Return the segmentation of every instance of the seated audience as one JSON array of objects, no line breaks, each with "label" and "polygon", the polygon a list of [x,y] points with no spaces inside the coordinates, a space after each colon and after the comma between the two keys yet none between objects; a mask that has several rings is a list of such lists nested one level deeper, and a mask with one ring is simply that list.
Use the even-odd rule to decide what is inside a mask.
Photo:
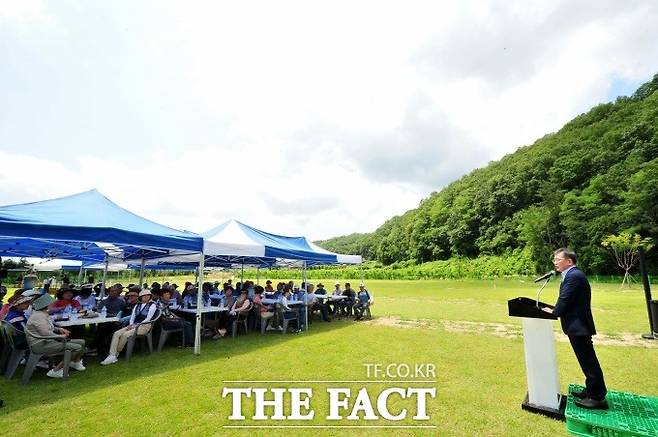
[{"label": "seated audience", "polygon": [[[101,312],[104,307],[108,317],[112,317],[117,316],[124,311],[127,305],[126,301],[120,295],[121,291],[123,290],[123,286],[117,282],[108,289],[108,296],[100,302],[97,309]],[[138,296],[137,291],[133,295]]]},{"label": "seated audience", "polygon": [[68,308],[73,311],[79,311],[81,308],[80,302],[73,299],[77,291],[73,289],[69,288],[67,289],[62,289],[57,292],[57,298],[54,302],[50,307],[50,313],[53,314],[64,312]]},{"label": "seated audience", "polygon": [[97,305],[96,304],[96,294],[92,293],[93,289],[91,284],[86,284],[81,287],[78,297],[77,295],[73,300],[79,301],[81,309],[91,310],[95,310]]},{"label": "seated audience", "polygon": [[[117,283],[111,286],[108,290],[108,296],[99,303],[98,307],[99,313],[105,309],[107,317],[122,317],[124,313],[128,314],[127,318],[130,318],[130,312],[126,310],[127,304],[125,300],[120,296],[123,286]],[[106,350],[108,341],[116,330],[121,327],[121,321],[113,323],[99,323],[93,339],[89,347],[85,352],[86,355],[93,356],[97,355],[99,347]],[[139,293],[135,292],[134,295],[136,300]]]},{"label": "seated audience", "polygon": [[326,304],[322,300],[318,299],[314,290],[314,285],[309,283],[307,287],[306,302],[306,308],[310,310],[311,314],[314,311],[319,311],[321,315],[323,321],[330,322],[331,320],[328,315],[328,308]]},{"label": "seated audience", "polygon": [[356,294],[352,288],[350,283],[345,283],[345,289],[341,295],[346,296],[346,299],[340,301],[340,310],[343,315],[352,315],[353,306],[355,302],[356,298]]},{"label": "seated audience", "polygon": [[[268,324],[275,314],[273,307],[262,303],[264,288],[258,284],[255,288],[255,294],[253,302],[257,307],[259,311],[259,315],[262,323],[266,323],[266,327],[269,328]],[[277,322],[275,319],[273,322]]]},{"label": "seated audience", "polygon": [[141,335],[147,334],[152,327],[149,323],[154,317],[156,313],[158,305],[151,301],[151,291],[144,289],[139,294],[140,303],[135,306],[132,312],[129,324],[125,327],[118,330],[113,334],[109,354],[101,363],[101,365],[108,365],[118,362],[118,356],[125,346],[129,338],[136,334]]},{"label": "seated audience", "polygon": [[184,342],[184,346],[189,347],[194,345],[194,333],[192,324],[188,321],[173,313],[169,306],[171,295],[169,288],[167,288],[162,290],[162,298],[160,306],[161,313],[162,327],[163,330],[172,330],[182,328],[183,330]]},{"label": "seated audience", "polygon": [[365,310],[370,304],[371,299],[370,295],[368,291],[365,287],[365,284],[361,283],[359,286],[359,291],[357,295],[358,300],[354,306],[355,320],[362,320]]},{"label": "seated audience", "polygon": [[[84,349],[85,341],[80,339],[76,339],[70,340],[63,346],[61,342],[53,339],[40,339],[32,336],[31,333],[41,336],[58,336],[67,337],[71,334],[68,330],[54,326],[48,315],[49,307],[54,304],[53,298],[47,294],[43,294],[34,301],[32,305],[34,311],[29,318],[25,328],[27,343],[34,352],[42,354],[51,354],[60,351],[64,348],[71,351],[71,359],[70,368],[80,371],[86,370],[81,359]],[[63,362],[60,362],[47,373],[47,376],[54,378],[63,378]]]},{"label": "seated audience", "polygon": [[25,335],[25,328],[28,319],[25,314],[26,309],[30,306],[32,299],[31,297],[19,296],[13,303],[10,310],[6,316],[5,320],[13,326],[16,332],[14,339],[14,345],[18,348],[25,349],[27,346]]},{"label": "seated audience", "polygon": [[229,312],[229,315],[226,326],[220,326],[218,330],[218,335],[222,337],[226,335],[227,330],[227,326],[232,326],[232,322],[237,319],[240,315],[244,315],[250,310],[251,306],[251,302],[248,298],[248,290],[243,288],[238,299],[236,299],[231,308]]},{"label": "seated audience", "polygon": [[129,324],[132,313],[134,309],[139,302],[139,293],[142,291],[140,287],[136,286],[131,286],[133,287],[129,287],[128,291],[125,296],[126,305],[122,312],[122,316],[120,321],[123,327]]},{"label": "seated audience", "polygon": [[[186,308],[197,308],[197,302],[198,296],[197,289],[193,287],[193,288],[188,291],[188,293],[183,300],[183,306]],[[202,292],[202,301],[203,305],[209,305],[209,295],[207,292],[205,293]]]},{"label": "seated audience", "polygon": [[2,305],[2,308],[0,308],[0,320],[4,320],[6,316],[10,310],[15,301],[20,298],[22,294],[25,290],[23,288],[19,288],[15,290],[13,295],[9,298],[8,298],[7,302]]},{"label": "seated audience", "polygon": [[179,306],[183,304],[183,298],[181,294],[178,290],[179,286],[178,285],[174,283],[169,286],[171,296],[170,297],[171,300],[175,300]]},{"label": "seated audience", "polygon": [[324,287],[324,284],[320,283],[318,283],[317,286],[317,288],[315,292],[316,295],[326,295],[327,293]]}]

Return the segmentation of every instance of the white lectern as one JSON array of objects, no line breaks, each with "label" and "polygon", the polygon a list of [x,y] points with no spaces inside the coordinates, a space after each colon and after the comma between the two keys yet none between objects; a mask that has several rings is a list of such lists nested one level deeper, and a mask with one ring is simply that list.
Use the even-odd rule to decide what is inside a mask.
[{"label": "white lectern", "polygon": [[508,301],[509,316],[522,318],[528,390],[526,398],[522,405],[522,409],[559,419],[564,420],[564,411],[567,398],[559,393],[559,377],[555,345],[555,339],[552,323],[557,317],[541,309],[551,307],[550,305],[523,297],[519,297]]}]

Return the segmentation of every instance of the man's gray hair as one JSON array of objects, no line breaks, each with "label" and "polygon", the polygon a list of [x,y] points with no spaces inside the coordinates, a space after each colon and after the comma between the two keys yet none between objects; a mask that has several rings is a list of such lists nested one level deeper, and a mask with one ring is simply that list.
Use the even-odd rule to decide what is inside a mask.
[{"label": "man's gray hair", "polygon": [[574,265],[577,263],[577,257],[576,253],[572,250],[568,248],[559,248],[554,252],[554,256],[555,255],[561,254],[567,258],[571,259]]}]

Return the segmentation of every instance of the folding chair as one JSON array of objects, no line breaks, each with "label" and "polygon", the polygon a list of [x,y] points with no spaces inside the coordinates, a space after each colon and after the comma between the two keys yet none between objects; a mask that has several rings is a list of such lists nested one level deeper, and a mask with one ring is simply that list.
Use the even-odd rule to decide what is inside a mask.
[{"label": "folding chair", "polygon": [[[153,353],[153,342],[152,338],[154,325],[159,319],[161,315],[160,309],[156,309],[156,312],[152,320],[148,322],[141,322],[135,326],[136,333],[128,339],[126,349],[126,360],[130,360],[136,340],[139,339],[146,339],[149,351],[149,355]],[[151,326],[147,333],[139,334],[139,326]]]},{"label": "folding chair", "polygon": [[22,377],[21,384],[25,385],[29,382],[38,362],[44,357],[53,357],[63,355],[63,376],[65,380],[69,374],[69,368],[71,357],[71,351],[65,348],[69,338],[56,335],[46,336],[42,336],[34,333],[26,328],[25,333],[26,335],[36,339],[49,340],[54,340],[61,343],[61,351],[49,354],[38,353],[33,350],[32,347],[29,347],[30,352],[29,357],[26,363],[24,372]]}]

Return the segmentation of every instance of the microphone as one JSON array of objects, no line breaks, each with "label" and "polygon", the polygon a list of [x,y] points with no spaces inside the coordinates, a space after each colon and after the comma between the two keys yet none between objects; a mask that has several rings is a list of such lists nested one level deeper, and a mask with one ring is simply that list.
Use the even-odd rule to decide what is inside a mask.
[{"label": "microphone", "polygon": [[546,279],[550,279],[552,276],[556,274],[556,272],[552,270],[552,271],[549,272],[535,279],[534,282],[536,283]]}]

